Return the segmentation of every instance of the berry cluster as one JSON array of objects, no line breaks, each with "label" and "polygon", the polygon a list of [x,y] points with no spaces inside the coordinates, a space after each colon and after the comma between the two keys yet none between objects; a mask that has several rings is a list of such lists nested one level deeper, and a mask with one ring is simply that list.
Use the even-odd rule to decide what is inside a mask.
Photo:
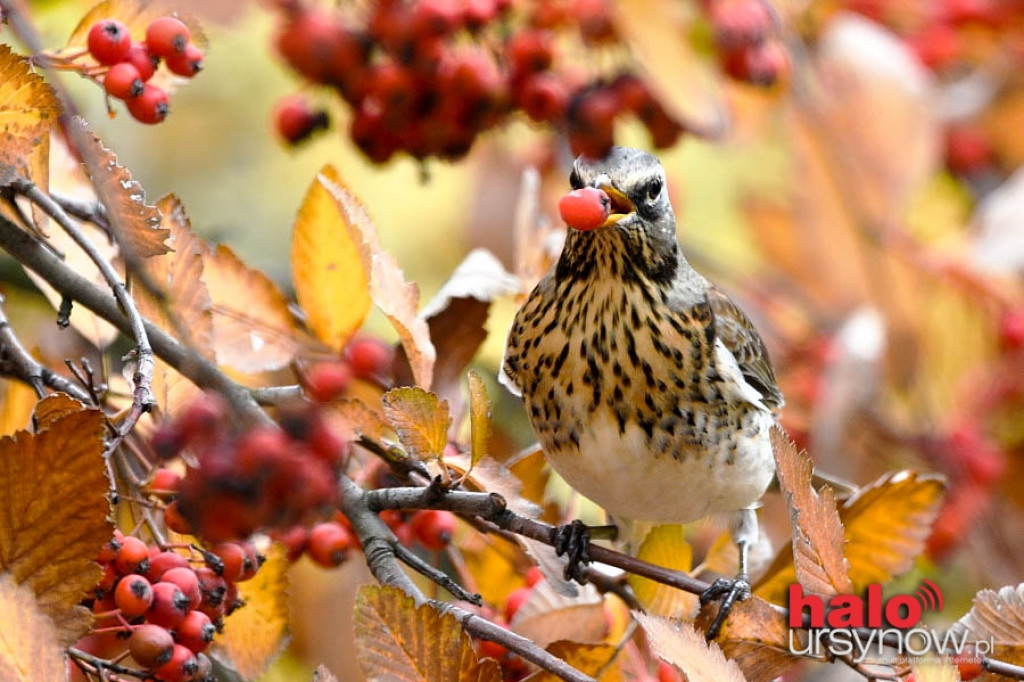
[{"label": "berry cluster", "polygon": [[350,445],[327,420],[326,415],[313,404],[282,411],[279,426],[257,426],[238,434],[229,423],[225,406],[217,396],[207,395],[190,405],[177,420],[164,425],[154,434],[152,446],[161,457],[171,458],[187,450],[190,456],[185,459],[197,465],[177,485],[177,494],[165,507],[165,521],[171,530],[198,535],[211,542],[220,542],[247,537],[261,528],[285,527],[308,522],[336,507],[339,464],[348,456]]},{"label": "berry cluster", "polygon": [[[332,87],[354,112],[348,134],[368,159],[381,164],[400,150],[416,158],[458,159],[468,152],[478,136],[521,111],[534,121],[566,131],[576,152],[602,157],[612,145],[615,118],[629,112],[639,117],[650,130],[655,147],[672,146],[682,130],[636,75],[628,74],[610,80],[602,76],[585,77],[560,54],[555,44],[571,28],[585,48],[618,41],[606,0],[588,0],[535,4],[521,15],[509,0],[479,0],[459,4],[442,0],[375,0],[364,15],[358,16],[290,0],[278,0],[284,15],[276,40],[279,53],[305,80]],[[281,105],[277,112],[277,126],[286,141],[301,139],[320,125],[314,111]]]},{"label": "berry cluster", "polygon": [[736,80],[766,87],[773,85],[788,74],[790,65],[786,49],[777,35],[772,15],[764,0],[709,0],[706,7],[708,18],[713,28],[719,62],[724,72]]},{"label": "berry cluster", "polygon": [[360,380],[384,387],[390,382],[393,373],[394,349],[377,338],[364,335],[358,335],[348,343],[338,359],[318,362],[307,367],[303,373],[302,384],[308,396],[316,402],[329,402],[345,394],[354,379]]},{"label": "berry cluster", "polygon": [[103,547],[97,559],[104,570],[104,576],[95,589],[91,605],[95,618],[91,633],[76,645],[78,649],[104,657],[116,657],[127,651],[135,662],[161,682],[177,682],[185,680],[212,680],[211,663],[204,653],[222,626],[224,617],[240,606],[237,583],[254,577],[263,559],[250,544],[225,543],[206,550],[148,545],[139,538],[115,531],[113,539]]},{"label": "berry cluster", "polygon": [[104,89],[109,96],[125,101],[131,116],[142,123],[153,124],[163,121],[169,110],[168,95],[162,88],[149,82],[162,60],[171,73],[188,78],[197,74],[202,69],[203,51],[191,41],[190,30],[183,21],[171,16],[164,16],[154,20],[147,26],[144,41],[138,42],[132,41],[128,27],[117,19],[104,19],[97,22],[89,29],[87,40],[88,52],[101,67],[108,67],[101,76]]}]

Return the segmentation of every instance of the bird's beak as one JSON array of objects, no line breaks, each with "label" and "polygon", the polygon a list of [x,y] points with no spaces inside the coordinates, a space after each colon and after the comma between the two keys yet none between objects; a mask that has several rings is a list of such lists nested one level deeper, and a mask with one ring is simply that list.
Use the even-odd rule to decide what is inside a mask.
[{"label": "bird's beak", "polygon": [[610,183],[600,183],[598,186],[609,198],[611,202],[610,213],[601,227],[608,227],[631,214],[635,211],[635,207],[631,200],[623,193],[615,188]]}]

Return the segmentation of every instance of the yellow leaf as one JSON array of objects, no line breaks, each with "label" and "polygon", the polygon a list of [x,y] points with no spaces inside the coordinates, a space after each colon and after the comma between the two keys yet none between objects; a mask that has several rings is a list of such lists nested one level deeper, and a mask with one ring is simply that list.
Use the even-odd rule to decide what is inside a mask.
[{"label": "yellow leaf", "polygon": [[292,362],[300,349],[315,345],[289,308],[289,302],[274,282],[260,271],[246,266],[227,246],[219,245],[205,255],[203,276],[212,302],[213,342],[218,364],[231,366],[239,371],[253,373],[281,369]]},{"label": "yellow leaf", "polygon": [[[689,572],[692,567],[692,549],[684,538],[682,526],[665,524],[656,526],[650,531],[638,550],[637,558],[665,568],[682,572]],[[696,596],[635,574],[629,574],[628,581],[646,612],[652,615],[668,617],[685,617],[694,614],[698,603]]]},{"label": "yellow leaf", "polygon": [[354,242],[359,244],[364,271],[368,273],[370,295],[374,303],[389,320],[397,332],[412,370],[417,385],[427,390],[432,387],[436,350],[431,342],[429,324],[418,315],[419,291],[417,284],[408,282],[393,255],[382,248],[375,226],[361,203],[338,179],[332,168],[328,168],[318,177],[337,202],[346,218],[346,224]]},{"label": "yellow leaf", "polygon": [[451,423],[447,401],[439,400],[437,395],[416,387],[403,387],[389,390],[382,398],[384,413],[397,433],[400,441],[410,456],[420,459],[435,458],[442,456],[447,440],[448,429]]},{"label": "yellow leaf", "polygon": [[807,592],[821,595],[848,594],[852,592],[852,585],[848,574],[849,568],[844,555],[844,539],[843,530],[831,488],[824,487],[820,495],[812,488],[812,466],[808,456],[798,452],[792,443],[778,428],[772,431],[772,440],[781,490],[786,500],[794,530],[792,542],[797,580]]},{"label": "yellow leaf", "polygon": [[709,643],[705,641],[704,635],[688,623],[674,623],[664,618],[640,613],[635,616],[647,636],[652,649],[657,656],[678,668],[685,673],[689,682],[746,682],[738,665],[733,661],[727,660],[719,646],[713,642]]},{"label": "yellow leaf", "polygon": [[475,533],[470,533],[460,544],[459,548],[463,555],[468,570],[475,580],[474,590],[480,594],[487,603],[503,604],[512,591],[525,585],[523,577],[524,570],[519,567],[525,562],[522,552],[517,545],[495,535]]},{"label": "yellow leaf", "polygon": [[338,182],[337,171],[326,165],[311,185],[299,210],[293,229],[291,256],[292,276],[299,305],[306,313],[308,325],[318,339],[335,351],[342,349],[362,323],[372,303],[367,272],[361,252],[362,240],[354,237],[349,217],[345,215],[325,184]]},{"label": "yellow leaf", "polygon": [[61,643],[71,643],[84,633],[82,626],[87,625],[76,605],[101,577],[100,567],[93,560],[112,530],[106,518],[110,508],[105,497],[109,487],[102,456],[104,448],[104,417],[99,410],[88,409],[72,413],[50,422],[47,428],[35,434],[23,430],[0,440],[0,490],[4,491],[0,521],[0,570],[35,592],[40,609],[55,621]]},{"label": "yellow leaf", "polygon": [[18,430],[26,428],[33,413],[33,409],[38,400],[36,393],[29,385],[20,381],[6,380],[0,382],[0,423],[0,435],[8,435]]},{"label": "yellow leaf", "polygon": [[468,374],[470,402],[471,450],[471,466],[475,466],[487,453],[491,429],[492,406],[483,381],[475,371],[470,370]]},{"label": "yellow leaf", "polygon": [[[596,678],[600,682],[617,682],[622,679],[622,675],[617,657],[621,648],[611,644],[585,644],[573,641],[562,640],[551,644],[546,650],[586,675]],[[542,671],[528,678],[529,682],[558,682],[561,678],[547,671]]]},{"label": "yellow leaf", "polygon": [[252,579],[238,584],[240,597],[246,602],[244,607],[237,610],[225,619],[224,631],[215,638],[213,649],[216,658],[235,671],[244,679],[251,680],[258,678],[281,651],[286,641],[288,620],[287,587],[286,571],[290,565],[281,546],[274,543],[268,551],[266,560]]},{"label": "yellow leaf", "polygon": [[442,614],[430,605],[415,606],[413,600],[396,587],[368,585],[361,588],[357,596],[354,620],[359,665],[369,682],[501,682],[500,666],[492,659],[478,660],[471,640],[451,614]]},{"label": "yellow leaf", "polygon": [[41,611],[31,590],[17,584],[10,576],[0,575],[0,612],[3,616],[0,620],[0,678],[6,682],[56,681],[65,679],[66,667],[53,622]]},{"label": "yellow leaf", "polygon": [[47,175],[39,176],[47,166],[49,128],[55,123],[59,112],[59,106],[51,89],[39,75],[33,73],[28,60],[13,53],[7,45],[0,44],[0,151],[0,186],[7,185],[17,177],[35,182],[45,189],[47,182]]},{"label": "yellow leaf", "polygon": [[159,227],[161,220],[159,210],[145,202],[145,192],[139,183],[133,179],[130,172],[118,163],[116,155],[104,146],[82,118],[75,118],[67,130],[81,155],[97,196],[105,208],[115,238],[125,258],[130,262],[147,257],[167,253],[170,249],[164,242],[170,235],[167,230]]}]

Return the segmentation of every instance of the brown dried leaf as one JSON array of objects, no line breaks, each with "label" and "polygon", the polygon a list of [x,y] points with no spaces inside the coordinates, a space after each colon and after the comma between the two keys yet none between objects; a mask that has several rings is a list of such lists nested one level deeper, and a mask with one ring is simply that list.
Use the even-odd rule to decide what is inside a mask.
[{"label": "brown dried leaf", "polygon": [[[789,650],[790,629],[783,614],[766,601],[755,595],[744,601],[735,604],[723,626],[717,641],[728,658],[738,664],[745,677],[751,682],[768,682],[775,679],[789,669],[797,658]],[[718,612],[718,602],[712,602],[702,608],[695,623],[700,628],[705,631],[712,623]]]},{"label": "brown dried leaf", "polygon": [[484,382],[477,373],[471,370],[468,375],[470,402],[471,450],[471,467],[475,466],[487,453],[491,429],[492,407]]},{"label": "brown dried leaf", "polygon": [[786,500],[794,530],[792,542],[796,577],[807,592],[821,595],[848,594],[854,590],[849,575],[849,566],[844,556],[844,534],[831,488],[824,487],[820,495],[812,487],[812,463],[806,455],[798,452],[792,442],[778,428],[772,431],[772,440],[781,490]]},{"label": "brown dried leaf", "polygon": [[[859,592],[871,583],[885,583],[911,568],[916,557],[920,555],[943,497],[945,485],[939,477],[908,471],[888,473],[862,488],[839,507],[839,517],[843,525],[846,540],[845,555],[849,564],[849,574],[854,592]],[[781,550],[755,589],[756,593],[770,602],[781,604],[787,599],[789,585],[797,581],[790,546]]]},{"label": "brown dried leaf", "polygon": [[478,660],[471,640],[451,614],[442,614],[429,604],[416,607],[412,599],[396,587],[368,585],[361,588],[357,596],[354,620],[359,665],[369,682],[501,682],[500,666],[492,659]]},{"label": "brown dried leaf", "polygon": [[164,242],[170,235],[167,230],[159,227],[161,220],[160,212],[153,206],[145,203],[145,192],[139,183],[132,179],[131,173],[118,163],[116,155],[104,146],[82,118],[76,117],[67,130],[79,151],[98,198],[105,208],[107,217],[122,253],[129,262],[165,253],[171,250]]},{"label": "brown dried leaf", "polygon": [[[586,675],[596,678],[600,682],[617,682],[623,678],[617,656],[621,649],[611,644],[585,644],[574,641],[561,640],[552,644],[545,649],[552,654]],[[541,671],[525,679],[531,682],[558,682],[561,678],[547,671]]]},{"label": "brown dried leaf", "polygon": [[52,426],[61,419],[67,416],[84,410],[86,405],[64,393],[53,393],[42,399],[35,405],[33,417],[36,433]]},{"label": "brown dried leaf", "polygon": [[6,682],[30,682],[63,680],[66,676],[66,667],[53,622],[40,609],[32,590],[18,584],[8,576],[0,574],[0,613],[4,614],[0,621],[0,678]]},{"label": "brown dried leaf", "polygon": [[652,649],[657,656],[675,666],[685,673],[689,682],[746,682],[744,676],[736,662],[727,659],[717,644],[706,642],[704,635],[688,623],[675,623],[665,618],[641,613],[636,613],[636,618],[646,634]]},{"label": "brown dried leaf", "polygon": [[207,251],[204,261],[203,279],[210,295],[213,326],[213,345],[218,364],[230,366],[242,372],[255,373],[280,369],[289,365],[301,349],[316,345],[290,310],[288,300],[273,281],[259,270],[248,267],[224,244]]},{"label": "brown dried leaf", "polygon": [[338,682],[337,678],[330,671],[325,665],[321,664],[314,670],[313,677],[313,682]]},{"label": "brown dried leaf", "polygon": [[354,242],[359,244],[364,269],[369,275],[370,295],[374,303],[389,320],[398,334],[417,385],[425,389],[431,389],[437,354],[430,337],[430,329],[426,321],[418,316],[419,290],[417,284],[408,282],[393,255],[382,248],[375,226],[358,198],[345,187],[331,168],[327,167],[318,179],[330,192],[347,218],[346,223]]},{"label": "brown dried leaf", "polygon": [[345,398],[325,404],[327,409],[338,417],[340,429],[347,440],[355,440],[358,436],[362,435],[375,440],[379,440],[391,428],[380,414],[358,399],[352,398]]},{"label": "brown dried leaf", "polygon": [[[682,526],[667,524],[656,526],[649,532],[638,550],[637,558],[665,568],[682,572],[689,572],[692,567],[692,548],[684,539]],[[628,581],[639,601],[647,613],[657,616],[670,617],[687,617],[695,613],[698,602],[697,596],[682,591],[635,574],[629,574]]]},{"label": "brown dried leaf", "polygon": [[26,179],[37,183],[45,190],[48,182],[47,167],[49,130],[59,116],[59,105],[51,89],[41,76],[33,73],[28,60],[12,52],[9,46],[0,43],[0,141],[0,186],[6,185],[16,178]]},{"label": "brown dried leaf", "polygon": [[451,422],[447,401],[440,400],[437,395],[416,387],[401,387],[389,391],[383,395],[382,400],[385,415],[391,423],[407,453],[412,457],[419,459],[428,459],[441,457],[447,442],[447,435]]},{"label": "brown dried leaf", "polygon": [[179,12],[175,3],[156,0],[104,0],[97,4],[81,19],[69,38],[64,49],[69,50],[86,47],[88,33],[93,24],[100,20],[110,18],[119,20],[127,26],[133,39],[139,41],[144,39],[146,28],[152,20],[165,15],[174,15],[188,26],[192,42],[205,50],[208,44],[208,40],[197,21],[192,17]]},{"label": "brown dried leaf", "polygon": [[216,658],[226,666],[238,672],[243,679],[250,680],[258,678],[283,649],[287,641],[289,611],[288,606],[286,572],[290,565],[281,546],[275,543],[267,552],[267,558],[253,579],[239,583],[239,596],[246,601],[245,607],[237,610],[225,619],[224,631],[216,637],[212,650]]},{"label": "brown dried leaf", "polygon": [[[991,642],[994,646],[987,655],[994,659],[1019,666],[1024,665],[1024,582],[1015,586],[1003,586],[998,591],[987,589],[979,591],[975,596],[972,609],[949,628],[949,634],[957,641],[966,636],[968,643],[983,641],[987,644]],[[988,672],[979,679],[987,682],[1006,679]]]},{"label": "brown dried leaf", "polygon": [[93,587],[101,576],[100,568],[93,560],[102,544],[108,540],[112,529],[106,518],[109,508],[105,495],[109,488],[102,456],[104,448],[104,417],[99,410],[87,409],[51,421],[48,428],[35,434],[23,430],[0,440],[0,490],[4,491],[4,514],[0,515],[0,570],[9,573],[15,582],[31,588],[37,596],[39,608],[54,620],[60,641],[67,645],[82,635],[88,620],[77,607],[87,590]]},{"label": "brown dried leaf", "polygon": [[326,165],[309,188],[297,215],[293,230],[291,256],[292,275],[298,302],[306,314],[309,327],[318,339],[335,351],[340,351],[363,323],[372,303],[368,273],[372,269],[367,267],[362,254],[363,242],[353,231],[351,220],[335,199],[326,183],[333,187],[340,183],[335,168]]},{"label": "brown dried leaf", "polygon": [[578,587],[576,597],[559,593],[552,581],[544,580],[535,585],[527,599],[516,612],[510,624],[512,630],[544,647],[560,640],[568,640],[585,643],[602,643],[608,626],[604,612],[604,602],[600,594],[590,585]]}]

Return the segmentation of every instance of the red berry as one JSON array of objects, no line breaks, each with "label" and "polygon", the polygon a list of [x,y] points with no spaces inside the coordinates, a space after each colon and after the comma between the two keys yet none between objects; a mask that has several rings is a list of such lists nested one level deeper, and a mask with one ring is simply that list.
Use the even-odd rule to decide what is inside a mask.
[{"label": "red berry", "polygon": [[199,47],[189,42],[182,52],[171,55],[166,58],[166,63],[169,70],[174,74],[188,78],[193,77],[201,71],[203,66],[204,53]]},{"label": "red berry", "polygon": [[489,640],[479,640],[477,644],[479,652],[482,657],[492,658],[498,661],[502,661],[509,652],[503,645]]},{"label": "red berry", "polygon": [[505,615],[506,621],[511,622],[513,618],[521,606],[529,597],[532,592],[532,588],[528,587],[521,587],[511,592],[506,599],[505,604]]},{"label": "red berry", "polygon": [[536,566],[531,566],[527,571],[525,575],[525,581],[527,586],[531,588],[544,579],[544,575],[541,569]]},{"label": "red berry", "polygon": [[200,590],[199,579],[194,570],[190,567],[175,567],[166,571],[161,578],[161,581],[173,583],[178,586],[189,600],[190,604],[190,608],[194,609],[198,607],[201,601],[202,596]]},{"label": "red berry", "polygon": [[184,52],[191,39],[188,27],[179,19],[169,16],[165,16],[153,20],[146,28],[146,41],[149,51],[153,54],[168,59]]},{"label": "red berry", "polygon": [[554,56],[553,35],[549,32],[541,30],[526,30],[515,33],[509,41],[506,48],[507,57],[515,74],[528,74],[546,70],[551,66]]},{"label": "red berry", "polygon": [[154,74],[159,62],[159,58],[149,52],[148,47],[145,43],[133,43],[124,61],[133,65],[138,69],[142,82],[148,81]]},{"label": "red berry", "polygon": [[748,50],[746,58],[747,79],[750,83],[764,87],[768,87],[780,81],[784,81],[789,74],[790,66],[789,56],[782,42],[778,40],[768,40]]},{"label": "red berry", "polygon": [[297,95],[290,95],[279,100],[274,109],[273,118],[278,135],[288,144],[295,145],[306,140],[319,130],[326,129],[329,124],[327,112],[322,109],[314,109],[305,98]]},{"label": "red berry", "polygon": [[222,566],[220,573],[224,579],[230,583],[236,582],[251,569],[245,565],[250,559],[245,548],[239,543],[230,542],[220,544],[212,548],[211,552],[219,558]]},{"label": "red berry", "polygon": [[593,158],[602,158],[607,155],[614,143],[614,121],[621,108],[621,104],[613,91],[606,89],[597,89],[579,96],[570,103],[568,116],[570,143],[574,153]]},{"label": "red berry", "polygon": [[712,4],[710,20],[715,30],[716,42],[725,49],[732,49],[762,42],[772,26],[772,19],[766,4],[760,0],[720,0]]},{"label": "red berry", "polygon": [[271,533],[272,538],[281,544],[285,547],[288,561],[293,562],[297,561],[305,551],[308,542],[309,532],[304,526],[297,525],[283,530],[277,529]]},{"label": "red berry", "polygon": [[175,583],[160,581],[152,586],[153,596],[153,601],[146,615],[148,621],[166,628],[172,628],[183,619],[189,611],[190,605],[190,600]]},{"label": "red berry", "polygon": [[657,673],[658,677],[658,682],[681,682],[685,679],[674,666],[664,661],[660,661]]},{"label": "red berry", "polygon": [[114,592],[115,603],[124,616],[130,619],[141,615],[147,611],[153,603],[154,595],[150,582],[144,577],[140,575],[132,575],[122,578]]},{"label": "red berry", "polygon": [[147,487],[150,492],[163,493],[177,493],[181,487],[182,476],[177,472],[173,470],[165,468],[158,468],[153,473]]},{"label": "red berry", "polygon": [[567,225],[578,230],[588,231],[600,228],[611,213],[611,200],[604,191],[590,186],[572,191],[561,198],[558,205],[560,215]]},{"label": "red berry", "polygon": [[304,374],[303,381],[306,391],[312,399],[318,402],[328,402],[341,396],[348,388],[352,380],[353,370],[347,363],[335,361],[329,362],[320,362],[309,367]]},{"label": "red berry", "polygon": [[951,126],[946,133],[946,164],[952,171],[965,175],[979,171],[991,165],[993,158],[991,147],[985,135],[976,126],[962,124]]},{"label": "red berry", "polygon": [[335,522],[327,522],[318,524],[311,529],[309,533],[306,551],[310,558],[319,565],[329,568],[341,565],[345,561],[349,548],[353,545],[351,532],[346,528]]},{"label": "red berry", "polygon": [[133,659],[140,665],[148,669],[153,669],[166,663],[171,659],[174,646],[174,640],[170,632],[166,629],[157,625],[146,623],[134,628],[128,642],[129,650]]},{"label": "red berry", "polygon": [[95,560],[99,563],[110,562],[115,559],[122,546],[123,536],[119,530],[115,530],[113,538],[105,544],[98,555]]},{"label": "red berry", "polygon": [[537,73],[528,77],[519,88],[517,95],[517,103],[531,119],[537,122],[555,122],[560,120],[565,116],[569,101],[569,89],[562,78],[552,73]]},{"label": "red berry", "polygon": [[122,541],[122,545],[114,561],[115,568],[123,575],[134,573],[145,574],[149,568],[149,550],[146,544],[138,538],[131,536],[125,536]]},{"label": "red berry", "polygon": [[572,12],[578,24],[581,35],[586,43],[599,44],[614,41],[616,34],[611,15],[611,8],[607,0],[576,0]]},{"label": "red berry", "polygon": [[93,591],[98,595],[102,595],[107,593],[114,588],[118,578],[118,574],[112,563],[103,563],[104,574]]},{"label": "red berry", "polygon": [[193,679],[199,667],[197,659],[191,650],[180,644],[175,644],[170,659],[155,669],[154,673],[157,679],[163,682],[181,682]]},{"label": "red berry", "polygon": [[410,523],[417,540],[426,548],[432,550],[441,550],[447,546],[454,534],[456,527],[456,517],[450,512],[439,510],[420,510],[414,514]]},{"label": "red berry", "polygon": [[190,570],[188,560],[182,555],[172,550],[159,552],[150,556],[150,568],[146,575],[147,579],[151,582],[158,582],[167,571],[176,568],[185,568]]},{"label": "red berry", "polygon": [[374,163],[381,164],[386,162],[395,152],[398,148],[398,142],[395,136],[384,127],[382,114],[378,107],[363,106],[357,111],[351,121],[349,135],[355,145]]},{"label": "red berry", "polygon": [[112,65],[122,61],[127,56],[131,46],[131,38],[127,27],[122,22],[111,19],[106,19],[95,23],[89,31],[87,41],[89,52],[98,63],[105,65]]},{"label": "red berry", "polygon": [[166,92],[160,88],[151,84],[146,84],[142,93],[127,100],[128,109],[133,118],[144,124],[154,124],[162,122],[165,118],[169,110],[168,98]]},{"label": "red berry", "polygon": [[358,336],[349,343],[344,352],[344,358],[347,359],[356,377],[365,380],[378,380],[391,376],[394,357],[394,351],[392,347],[381,340],[370,336]]},{"label": "red berry", "polygon": [[359,41],[350,34],[338,16],[330,10],[317,8],[306,8],[293,17],[281,30],[277,37],[277,47],[282,56],[295,70],[310,80],[320,83],[328,83],[336,79],[337,75],[361,62],[364,53]]},{"label": "red berry", "polygon": [[216,628],[209,617],[200,611],[192,610],[173,629],[175,641],[189,649],[195,654],[206,650],[212,641],[216,632]]},{"label": "red berry", "polygon": [[142,94],[145,85],[137,68],[129,62],[120,62],[110,67],[103,79],[104,89],[110,96],[125,100]]},{"label": "red berry", "polygon": [[1007,351],[1014,350],[1019,350],[1024,348],[1024,309],[1013,309],[1005,312],[1001,317],[999,321],[999,340],[1002,348]]},{"label": "red berry", "polygon": [[178,426],[187,442],[191,442],[197,439],[212,439],[224,429],[227,421],[228,409],[225,400],[219,395],[213,392],[204,394],[190,403],[179,419]]}]

